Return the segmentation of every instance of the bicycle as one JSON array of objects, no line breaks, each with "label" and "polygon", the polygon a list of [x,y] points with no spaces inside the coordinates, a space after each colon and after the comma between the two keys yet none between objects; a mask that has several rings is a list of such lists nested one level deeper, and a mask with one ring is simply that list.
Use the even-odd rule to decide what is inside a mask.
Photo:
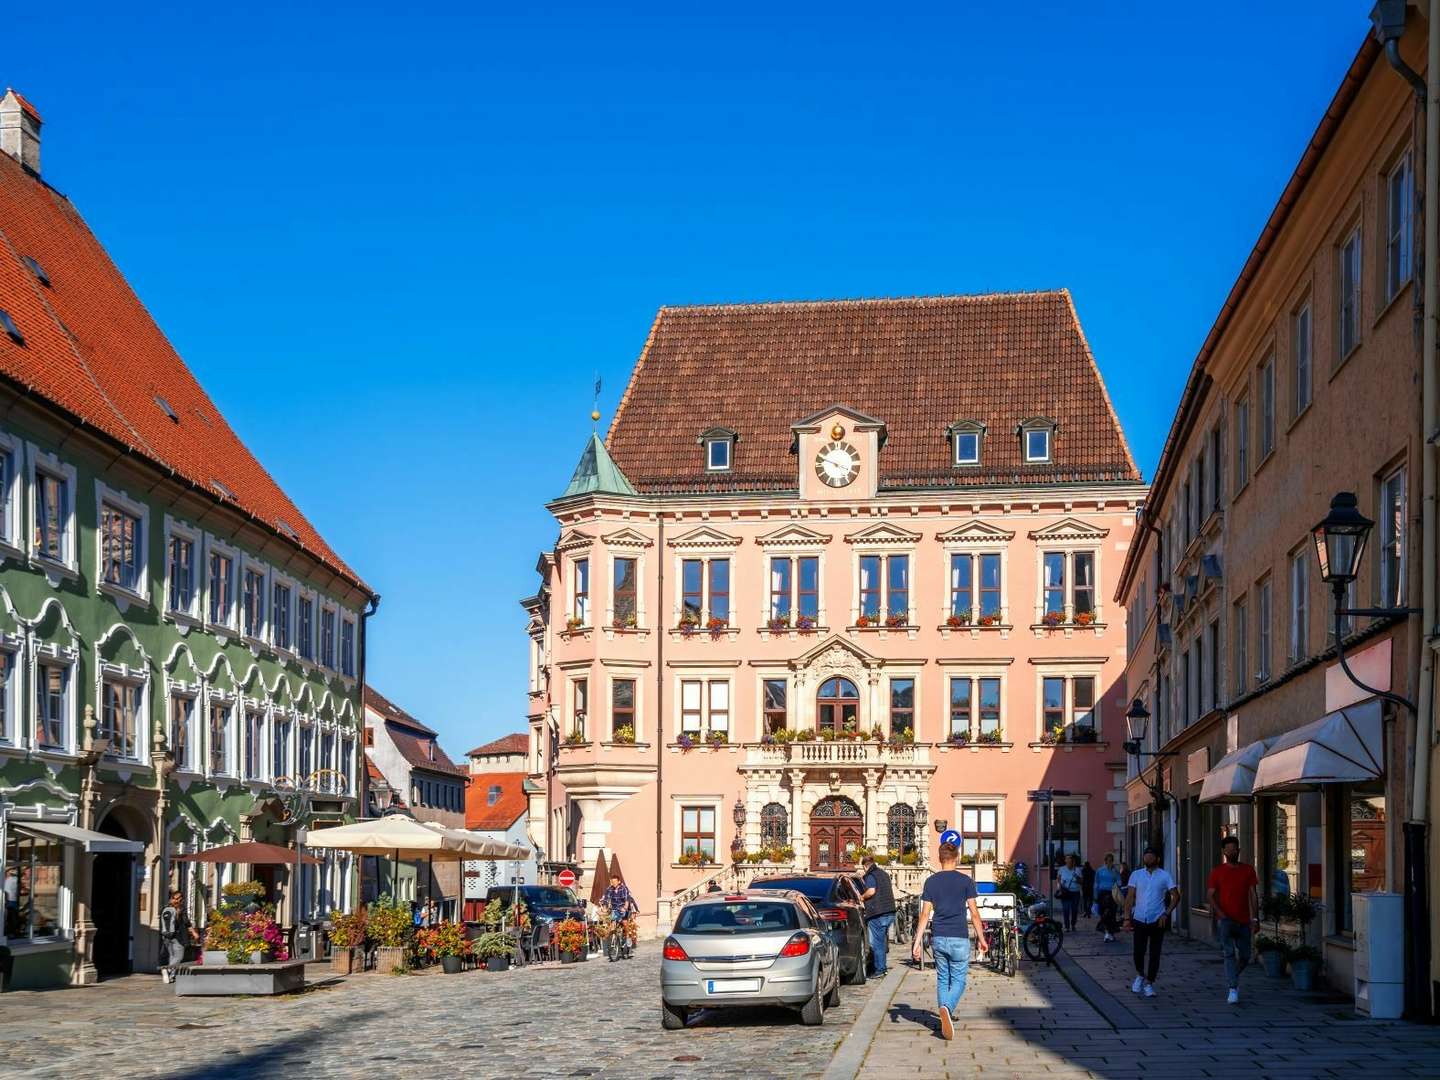
[{"label": "bicycle", "polygon": [[601,924],[606,958],[611,962],[618,960],[628,959],[633,956],[634,943],[631,930],[632,924],[629,919],[616,919],[608,916]]},{"label": "bicycle", "polygon": [[1026,955],[1032,961],[1052,962],[1063,944],[1064,931],[1060,924],[1050,917],[1048,902],[1042,901],[1029,906],[1028,912],[1031,922],[1023,928],[1023,944]]},{"label": "bicycle", "polygon": [[1012,978],[1018,971],[1018,965],[1021,946],[1019,929],[1010,911],[1003,911],[997,920],[986,924],[986,937],[988,948],[986,962],[993,970]]},{"label": "bicycle", "polygon": [[915,926],[918,920],[918,899],[914,897],[906,897],[897,905],[896,916],[893,928],[896,943],[902,945],[913,939]]}]

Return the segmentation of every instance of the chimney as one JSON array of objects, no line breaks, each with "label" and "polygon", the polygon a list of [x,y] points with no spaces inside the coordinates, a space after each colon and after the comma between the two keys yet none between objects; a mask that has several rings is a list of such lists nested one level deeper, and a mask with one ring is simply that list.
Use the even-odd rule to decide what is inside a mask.
[{"label": "chimney", "polygon": [[37,176],[40,171],[40,131],[42,120],[36,109],[24,98],[12,89],[8,88],[0,100],[0,150],[14,158]]}]

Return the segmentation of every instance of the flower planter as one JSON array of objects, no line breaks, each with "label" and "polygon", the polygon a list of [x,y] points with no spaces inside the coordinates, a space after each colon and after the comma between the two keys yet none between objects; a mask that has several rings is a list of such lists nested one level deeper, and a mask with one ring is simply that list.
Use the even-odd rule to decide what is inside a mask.
[{"label": "flower planter", "polygon": [[1276,950],[1268,950],[1258,954],[1267,976],[1274,978],[1280,978],[1285,974],[1286,960],[1283,952]]},{"label": "flower planter", "polygon": [[1290,969],[1292,983],[1295,989],[1301,991],[1310,991],[1314,989],[1315,975],[1315,963],[1309,959],[1291,960]]},{"label": "flower planter", "polygon": [[228,964],[228,953],[224,950],[207,950],[203,950],[202,959],[202,963],[206,965],[215,966],[222,966]]},{"label": "flower planter", "polygon": [[272,954],[267,950],[255,950],[250,953],[249,962],[253,965],[265,964],[272,962],[273,958]]},{"label": "flower planter", "polygon": [[485,959],[486,970],[490,972],[503,972],[508,971],[511,965],[511,957],[507,956],[493,956]]},{"label": "flower planter", "polygon": [[441,960],[442,971],[446,974],[457,974],[461,972],[462,968],[462,958],[458,956],[443,956]]},{"label": "flower planter", "polygon": [[584,952],[560,952],[560,962],[563,964],[572,964],[582,962],[585,958]]},{"label": "flower planter", "polygon": [[356,949],[352,947],[332,947],[331,960],[331,971],[337,974],[346,975],[353,973],[357,970],[356,959]]},{"label": "flower planter", "polygon": [[376,956],[375,971],[388,975],[396,967],[408,967],[405,958],[405,947],[391,947],[381,946],[376,949]]}]

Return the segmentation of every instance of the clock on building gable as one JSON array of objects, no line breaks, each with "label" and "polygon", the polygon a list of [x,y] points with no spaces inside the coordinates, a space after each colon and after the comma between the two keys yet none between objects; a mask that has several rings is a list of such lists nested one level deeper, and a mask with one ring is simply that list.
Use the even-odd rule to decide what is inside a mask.
[{"label": "clock on building gable", "polygon": [[822,444],[816,455],[814,467],[817,477],[824,483],[833,488],[839,488],[847,486],[855,480],[859,472],[859,451],[850,443],[837,438]]}]

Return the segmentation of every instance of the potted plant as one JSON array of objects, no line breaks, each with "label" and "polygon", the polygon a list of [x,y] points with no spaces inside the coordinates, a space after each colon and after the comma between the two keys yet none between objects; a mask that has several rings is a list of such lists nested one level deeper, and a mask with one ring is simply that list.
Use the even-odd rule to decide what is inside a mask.
[{"label": "potted plant", "polygon": [[709,861],[704,853],[698,849],[692,847],[686,849],[680,856],[678,860],[680,865],[697,867],[706,865]]},{"label": "potted plant", "polygon": [[638,615],[634,612],[628,612],[619,616],[616,621],[616,627],[622,629],[633,629],[637,627],[638,623]]},{"label": "potted plant", "polygon": [[1063,741],[1064,729],[1060,726],[1053,726],[1048,728],[1041,734],[1041,743],[1052,745]]},{"label": "potted plant", "polygon": [[915,741],[913,730],[910,728],[905,728],[891,734],[889,741],[889,745],[893,748],[899,748],[913,746]]},{"label": "potted plant", "polygon": [[694,735],[688,732],[682,732],[677,739],[677,744],[683,752],[687,753],[697,745],[697,740]]},{"label": "potted plant", "polygon": [[814,632],[816,628],[816,620],[813,616],[801,615],[796,620],[795,625],[797,630],[802,634],[809,634]]},{"label": "potted plant", "polygon": [[624,745],[632,745],[636,742],[635,730],[633,724],[623,724],[614,730],[613,743]]},{"label": "potted plant", "polygon": [[814,730],[807,729],[797,732],[794,736],[794,741],[799,742],[814,742],[818,736]]},{"label": "potted plant", "polygon": [[995,626],[1000,624],[1000,617],[998,613],[982,614],[977,621],[978,625],[984,627]]},{"label": "potted plant", "polygon": [[562,963],[575,963],[584,959],[587,951],[588,937],[585,924],[577,919],[567,918],[555,924],[552,939]]},{"label": "potted plant", "polygon": [[729,626],[728,620],[717,616],[711,616],[706,625],[706,627],[712,639],[718,639],[723,636],[724,632]]},{"label": "potted plant", "polygon": [[470,948],[463,926],[452,922],[442,922],[425,932],[425,949],[429,956],[440,960],[444,974],[456,974],[461,971],[464,957]]},{"label": "potted plant", "polygon": [[990,745],[997,745],[1001,744],[1003,740],[1001,731],[998,728],[986,731],[981,731],[977,737],[977,742],[981,744]]},{"label": "potted plant", "polygon": [[1268,976],[1275,978],[1283,976],[1285,972],[1287,947],[1284,942],[1265,934],[1260,934],[1255,937],[1255,949]]},{"label": "potted plant", "polygon": [[873,857],[876,864],[882,866],[888,866],[894,857],[893,852],[875,852]]},{"label": "potted plant", "polygon": [[583,731],[577,730],[573,730],[565,736],[564,744],[568,746],[574,746],[585,745],[588,741]]},{"label": "potted plant", "polygon": [[1092,611],[1085,611],[1081,612],[1077,612],[1074,617],[1074,623],[1078,626],[1089,626],[1094,624],[1095,620],[1095,613]]},{"label": "potted plant", "polygon": [[370,938],[377,946],[375,970],[384,972],[407,967],[407,953],[414,937],[413,919],[407,904],[393,900],[387,893],[371,904],[366,912]]},{"label": "potted plant", "polygon": [[788,629],[790,624],[789,617],[784,615],[772,615],[767,622],[768,629],[773,632],[779,632]]},{"label": "potted plant", "polygon": [[682,635],[687,637],[694,633],[699,624],[699,617],[698,613],[686,610],[681,616],[678,624],[678,628]]},{"label": "potted plant", "polygon": [[222,908],[238,907],[243,908],[252,903],[262,903],[266,893],[266,888],[263,882],[252,880],[231,882],[222,887]]},{"label": "potted plant", "polygon": [[1071,741],[1075,743],[1090,744],[1098,743],[1098,734],[1093,726],[1085,725],[1081,725],[1074,729]]},{"label": "potted plant", "polygon": [[584,620],[578,616],[572,615],[566,619],[566,628],[568,632],[573,632],[584,627]]},{"label": "potted plant", "polygon": [[900,864],[904,866],[914,866],[919,864],[919,853],[914,851],[910,851],[903,854],[899,857]]},{"label": "potted plant", "polygon": [[908,623],[908,613],[900,611],[892,611],[886,616],[885,625],[890,628],[897,628],[906,626]]},{"label": "potted plant", "polygon": [[1062,625],[1065,621],[1064,611],[1058,610],[1045,611],[1041,621],[1045,626],[1053,628]]},{"label": "potted plant", "polygon": [[241,915],[235,936],[227,951],[227,959],[230,964],[262,964],[289,958],[282,933],[273,916],[273,911],[267,906],[258,910]]},{"label": "potted plant", "polygon": [[952,613],[946,620],[946,625],[951,628],[958,628],[968,626],[972,623],[972,614],[971,609],[966,608]]},{"label": "potted plant", "polygon": [[350,915],[333,909],[330,917],[331,927],[330,934],[332,971],[346,976],[357,970],[356,955],[363,947],[367,932],[366,919],[366,909],[361,908]]},{"label": "potted plant", "polygon": [[1296,990],[1309,991],[1314,989],[1315,978],[1322,962],[1322,955],[1318,949],[1309,945],[1301,945],[1287,950],[1286,956],[1290,969],[1292,983]]},{"label": "potted plant", "polygon": [[514,943],[506,933],[499,931],[489,931],[479,936],[472,944],[472,954],[478,959],[483,961],[487,970],[493,972],[501,972],[509,970],[514,952]]},{"label": "potted plant", "polygon": [[868,628],[874,625],[878,617],[862,613],[857,618],[855,624],[857,628]]},{"label": "potted plant", "polygon": [[954,730],[950,736],[950,741],[953,745],[962,747],[968,745],[970,741],[970,733],[968,729]]},{"label": "potted plant", "polygon": [[711,730],[706,737],[706,742],[713,746],[720,746],[728,744],[728,732],[721,730]]}]

